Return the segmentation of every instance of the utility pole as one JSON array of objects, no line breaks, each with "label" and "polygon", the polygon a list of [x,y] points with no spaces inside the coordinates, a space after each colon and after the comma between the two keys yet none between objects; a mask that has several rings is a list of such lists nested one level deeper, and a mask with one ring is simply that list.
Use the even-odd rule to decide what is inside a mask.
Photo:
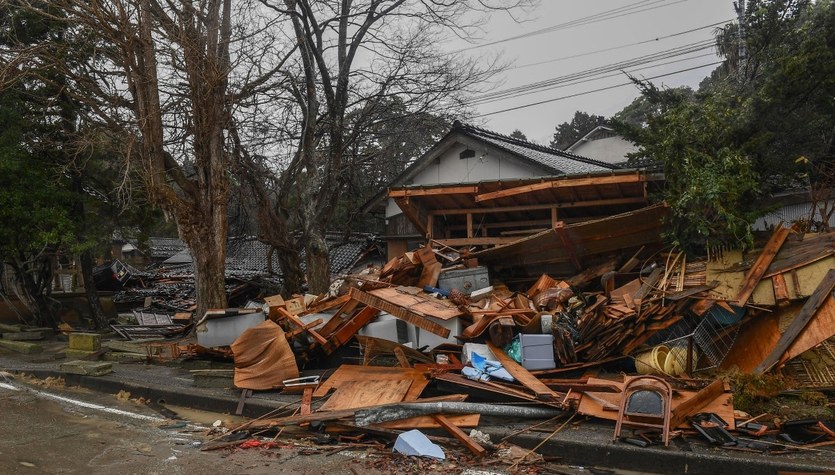
[{"label": "utility pole", "polygon": [[745,0],[739,0],[739,2],[733,2],[734,8],[737,14],[738,23],[737,36],[738,49],[737,68],[738,79],[743,80],[744,65],[746,52],[745,47],[744,22],[745,18]]}]

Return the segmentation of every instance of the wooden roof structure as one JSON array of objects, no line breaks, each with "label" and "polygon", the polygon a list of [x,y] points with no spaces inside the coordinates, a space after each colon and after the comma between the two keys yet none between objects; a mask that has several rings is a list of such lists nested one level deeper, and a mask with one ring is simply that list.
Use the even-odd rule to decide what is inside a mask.
[{"label": "wooden roof structure", "polygon": [[543,177],[523,179],[488,181],[473,184],[393,187],[389,189],[389,195],[424,236],[452,247],[467,246],[493,246],[510,243],[528,235],[551,229],[559,223],[567,225],[614,215],[642,208],[649,204],[649,192],[660,186],[664,175],[632,170],[625,170],[596,174]]}]

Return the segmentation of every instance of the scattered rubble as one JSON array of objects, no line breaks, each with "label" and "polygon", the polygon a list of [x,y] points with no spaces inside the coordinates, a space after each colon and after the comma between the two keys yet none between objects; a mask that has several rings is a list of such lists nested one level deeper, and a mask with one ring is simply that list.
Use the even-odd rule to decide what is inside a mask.
[{"label": "scattered rubble", "polygon": [[[553,229],[481,250],[470,246],[454,248],[431,241],[419,250],[395,257],[381,267],[337,282],[329,295],[255,295],[240,308],[213,310],[195,317],[176,298],[173,314],[145,308],[134,313],[135,323],[114,325],[113,330],[130,342],[98,342],[98,335],[70,332],[70,348],[94,357],[100,350],[138,355],[157,361],[196,358],[234,361],[234,369],[203,370],[194,376],[204,384],[241,389],[239,412],[254,391],[278,391],[299,396],[296,406],[234,426],[212,447],[269,448],[279,445],[250,435],[269,433],[297,438],[327,437],[340,441],[332,450],[360,447],[448,459],[460,464],[481,459],[516,467],[520,463],[539,463],[531,451],[511,450],[478,429],[484,418],[531,420],[531,428],[561,420],[553,435],[577,416],[611,422],[613,441],[639,446],[671,446],[674,440],[698,441],[724,449],[776,453],[835,444],[835,417],[779,421],[735,411],[735,375],[783,375],[788,383],[776,393],[815,389],[827,405],[835,385],[835,232],[804,235],[781,225],[759,250],[746,254],[720,249],[699,260],[660,245],[659,228],[667,207],[657,205],[619,215]],[[3,328],[4,344],[20,344],[22,328]],[[558,261],[554,274],[530,271]],[[64,365],[88,368],[92,362],[75,361]]]}]

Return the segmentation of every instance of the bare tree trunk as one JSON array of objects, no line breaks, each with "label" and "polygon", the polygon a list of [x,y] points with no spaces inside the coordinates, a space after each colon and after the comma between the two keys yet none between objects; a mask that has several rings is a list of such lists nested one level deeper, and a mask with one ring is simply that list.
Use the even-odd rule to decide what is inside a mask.
[{"label": "bare tree trunk", "polygon": [[309,293],[318,294],[327,292],[330,284],[329,254],[324,232],[319,228],[309,229],[306,235],[305,245]]},{"label": "bare tree trunk", "polygon": [[91,320],[95,328],[99,330],[107,328],[108,323],[100,303],[92,272],[93,264],[92,254],[90,250],[86,250],[80,254],[80,262],[82,274],[83,285],[91,316]]}]

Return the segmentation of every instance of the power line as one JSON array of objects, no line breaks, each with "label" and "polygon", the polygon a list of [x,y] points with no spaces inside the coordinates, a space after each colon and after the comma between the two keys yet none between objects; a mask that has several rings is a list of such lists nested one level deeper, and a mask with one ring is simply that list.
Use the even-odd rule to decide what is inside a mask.
[{"label": "power line", "polygon": [[509,70],[521,69],[529,67],[552,63],[601,53],[654,42],[670,38],[679,36],[697,31],[725,24],[734,20],[729,19],[708,25],[650,39],[629,44],[612,47],[589,52],[572,55],[518,66],[507,68]]},{"label": "power line", "polygon": [[[512,41],[557,31],[623,17],[670,6],[687,1],[688,0],[678,0],[671,3],[666,3],[666,0],[643,0],[636,3],[601,12],[548,27],[514,36],[478,45],[472,46],[455,51],[454,53],[462,52]],[[665,3],[661,5],[655,5],[659,3]]]},{"label": "power line", "polygon": [[540,90],[570,81],[592,77],[614,71],[620,70],[689,54],[714,47],[713,40],[704,40],[692,43],[634,58],[574,73],[489,93],[471,99],[468,103],[473,104],[481,103],[514,96],[532,91]]},{"label": "power line", "polygon": [[703,54],[652,65],[634,69],[628,71],[622,70],[606,75],[557,84],[553,86],[537,90],[530,91],[505,97],[476,102],[466,102],[467,105],[484,105],[529,95],[561,88],[583,84],[619,76],[625,72],[633,73],[636,72],[682,62],[689,61],[715,55],[714,53]]},{"label": "power line", "polygon": [[[474,116],[474,118],[479,118],[512,111],[535,106],[566,99],[608,90],[634,84],[630,81],[628,82],[578,93],[550,99],[522,105],[514,107],[486,113]],[[646,80],[656,79],[681,73],[716,65],[722,63],[722,61],[717,61],[715,62],[709,63],[660,75],[653,76],[645,79]]]}]

